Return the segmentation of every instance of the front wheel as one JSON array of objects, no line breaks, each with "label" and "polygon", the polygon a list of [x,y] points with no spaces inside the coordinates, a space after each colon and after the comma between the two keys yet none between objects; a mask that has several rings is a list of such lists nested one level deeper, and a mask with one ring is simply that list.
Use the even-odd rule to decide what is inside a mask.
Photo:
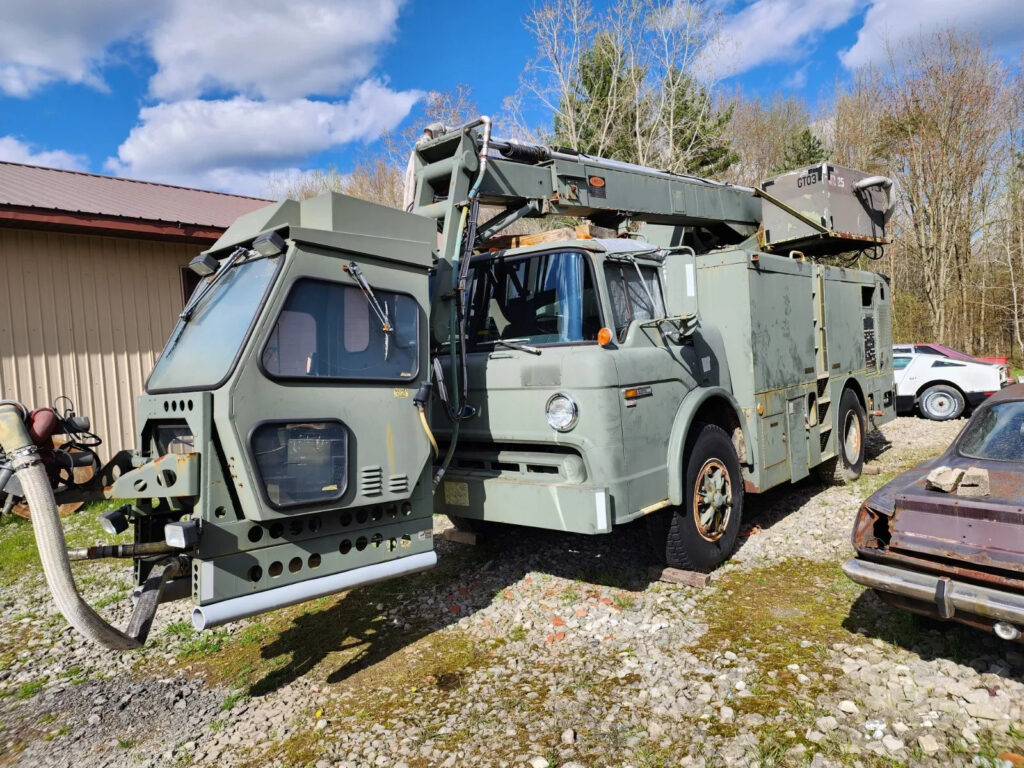
[{"label": "front wheel", "polygon": [[708,572],[730,557],[735,548],[741,523],[744,492],[743,479],[733,443],[726,432],[716,425],[699,426],[687,452],[683,506],[667,512],[658,526],[658,521],[651,521],[651,533],[665,531],[662,543],[664,558],[669,566],[691,571]]},{"label": "front wheel", "polygon": [[957,418],[964,412],[965,402],[963,395],[955,388],[947,385],[934,385],[925,390],[921,395],[918,402],[921,413],[928,419],[940,421],[949,420]]}]

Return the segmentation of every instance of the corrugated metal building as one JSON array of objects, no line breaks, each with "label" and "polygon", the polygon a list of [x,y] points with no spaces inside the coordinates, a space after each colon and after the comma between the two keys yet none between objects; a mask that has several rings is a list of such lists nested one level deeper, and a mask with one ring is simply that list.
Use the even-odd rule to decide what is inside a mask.
[{"label": "corrugated metal building", "polygon": [[237,216],[265,205],[270,201],[171,186],[11,163],[0,164],[0,398],[16,399],[31,407],[50,405],[62,394],[73,399],[78,413],[92,417],[93,430],[104,439],[103,457],[135,444],[134,403],[195,281],[185,265],[198,252],[211,245]]}]

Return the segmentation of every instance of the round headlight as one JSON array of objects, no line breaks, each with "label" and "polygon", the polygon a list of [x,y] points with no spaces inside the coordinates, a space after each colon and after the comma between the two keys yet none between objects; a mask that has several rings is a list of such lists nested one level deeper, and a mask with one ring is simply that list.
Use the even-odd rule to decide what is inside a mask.
[{"label": "round headlight", "polygon": [[560,393],[553,395],[546,403],[546,419],[549,426],[558,431],[565,432],[571,430],[577,423],[579,412],[578,406],[572,398],[565,394]]}]

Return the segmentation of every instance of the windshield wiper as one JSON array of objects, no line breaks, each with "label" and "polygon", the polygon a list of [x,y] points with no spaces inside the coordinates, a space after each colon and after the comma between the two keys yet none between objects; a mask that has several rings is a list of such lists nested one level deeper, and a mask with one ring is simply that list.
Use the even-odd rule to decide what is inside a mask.
[{"label": "windshield wiper", "polygon": [[378,301],[371,287],[360,269],[355,262],[343,266],[344,271],[351,275],[356,282],[367,302],[381,324],[384,335],[384,356],[387,361],[389,350],[389,336],[394,332],[388,315],[386,301],[383,306]]},{"label": "windshield wiper", "polygon": [[529,345],[517,340],[493,339],[482,343],[489,343],[498,346],[502,346],[518,350],[524,351],[531,354],[538,355],[542,354],[542,350],[536,347]]},{"label": "windshield wiper", "polygon": [[225,261],[223,265],[200,287],[194,292],[179,316],[179,323],[175,333],[168,345],[167,351],[172,350],[182,334],[185,327],[192,317],[202,300],[209,294],[213,287],[227,271],[237,263],[241,257],[249,253],[248,249],[237,247]]}]

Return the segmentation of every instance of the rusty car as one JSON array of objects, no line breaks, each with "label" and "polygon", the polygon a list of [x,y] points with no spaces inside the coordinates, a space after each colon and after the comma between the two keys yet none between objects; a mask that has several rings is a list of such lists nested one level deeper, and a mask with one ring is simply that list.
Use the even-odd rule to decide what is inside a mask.
[{"label": "rusty car", "polygon": [[993,632],[1004,640],[1020,641],[1024,622],[1024,385],[1012,385],[993,395],[978,408],[946,452],[896,477],[864,501],[857,515],[852,537],[856,555],[842,567],[849,579],[873,589],[886,603],[936,619],[956,621]]}]

